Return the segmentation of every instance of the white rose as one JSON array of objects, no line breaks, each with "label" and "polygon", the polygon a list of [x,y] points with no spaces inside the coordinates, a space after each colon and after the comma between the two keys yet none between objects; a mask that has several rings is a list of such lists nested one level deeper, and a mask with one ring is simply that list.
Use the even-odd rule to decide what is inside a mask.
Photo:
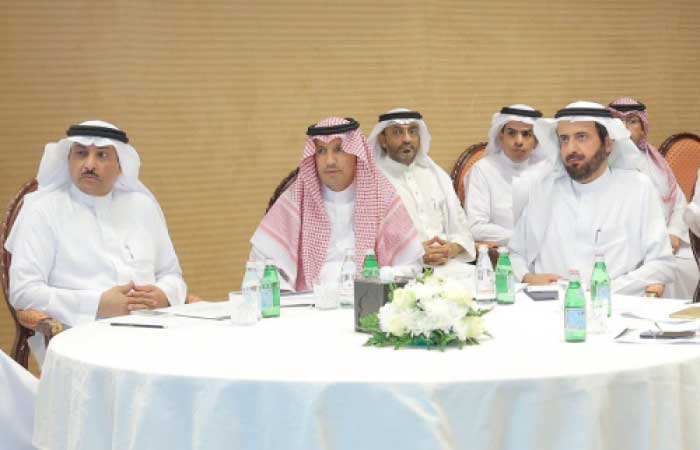
[{"label": "white rose", "polygon": [[380,329],[384,332],[386,332],[396,336],[403,336],[407,331],[406,317],[396,307],[393,303],[386,303],[379,311],[378,316],[380,324]]},{"label": "white rose", "polygon": [[416,296],[412,291],[400,288],[393,291],[392,303],[399,309],[403,310],[407,310],[411,309],[415,306],[416,302]]},{"label": "white rose", "polygon": [[425,311],[432,325],[433,329],[440,329],[447,333],[451,330],[450,329],[457,318],[464,315],[463,309],[449,302],[438,299],[424,304]]},{"label": "white rose", "polygon": [[483,318],[476,316],[468,316],[461,319],[454,324],[454,330],[460,340],[464,341],[468,338],[478,338],[484,333]]},{"label": "white rose", "polygon": [[469,316],[464,319],[469,325],[468,337],[473,338],[477,338],[481,336],[484,332],[484,327],[483,318],[478,316]]},{"label": "white rose", "polygon": [[434,328],[429,316],[423,311],[415,309],[408,313],[408,322],[407,327],[412,336],[424,335],[427,339]]},{"label": "white rose", "polygon": [[422,302],[428,301],[440,293],[440,287],[436,285],[422,284],[418,283],[413,286],[409,289],[414,293],[416,299]]}]

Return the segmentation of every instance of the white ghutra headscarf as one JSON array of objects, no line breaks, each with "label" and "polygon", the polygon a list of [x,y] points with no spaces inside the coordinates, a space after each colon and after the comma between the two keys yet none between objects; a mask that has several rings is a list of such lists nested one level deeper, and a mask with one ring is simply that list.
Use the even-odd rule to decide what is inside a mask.
[{"label": "white ghutra headscarf", "polygon": [[140,158],[134,147],[128,144],[129,139],[124,131],[109,123],[97,120],[90,120],[70,127],[67,132],[67,136],[59,141],[46,144],[37,175],[38,190],[24,196],[24,205],[4,246],[12,253],[15,243],[15,235],[14,231],[18,229],[26,206],[52,192],[72,182],[70,175],[68,160],[72,144],[77,143],[86,146],[93,146],[100,147],[113,146],[118,156],[121,172],[115,183],[113,190],[134,191],[143,193],[150,197],[156,204],[164,221],[164,216],[154,196],[148,188],[139,180]]}]

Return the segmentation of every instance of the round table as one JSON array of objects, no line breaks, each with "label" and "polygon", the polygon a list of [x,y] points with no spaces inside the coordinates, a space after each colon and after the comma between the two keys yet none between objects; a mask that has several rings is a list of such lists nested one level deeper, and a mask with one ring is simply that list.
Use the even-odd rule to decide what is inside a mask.
[{"label": "round table", "polygon": [[[564,343],[561,302],[533,302],[520,294],[514,306],[499,306],[486,316],[486,326],[495,337],[478,346],[441,351],[416,348],[398,350],[362,346],[368,336],[354,332],[352,310],[319,311],[309,308],[283,308],[281,318],[265,319],[255,326],[239,327],[223,322],[192,319],[178,327],[155,329],[110,326],[99,322],[67,330],[52,339],[43,368],[37,401],[34,441],[40,449],[281,449],[298,450],[329,449],[609,449],[646,448],[661,449],[700,448],[700,345],[642,345],[614,343],[612,333],[620,330],[622,318],[613,318],[610,334],[590,336],[586,343]],[[616,310],[672,311],[685,306],[681,302],[615,297]]]}]

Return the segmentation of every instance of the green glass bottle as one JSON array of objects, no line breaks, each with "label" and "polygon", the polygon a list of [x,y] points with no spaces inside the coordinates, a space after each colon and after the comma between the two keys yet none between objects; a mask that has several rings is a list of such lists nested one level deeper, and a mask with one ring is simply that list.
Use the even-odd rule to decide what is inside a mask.
[{"label": "green glass bottle", "polygon": [[583,290],[581,288],[579,271],[571,269],[569,273],[569,285],[566,291],[564,309],[564,335],[566,342],[584,342],[586,339],[586,302]]},{"label": "green glass bottle", "polygon": [[378,280],[379,278],[380,272],[377,260],[373,250],[369,249],[365,251],[365,257],[363,265],[363,278],[369,280]]},{"label": "green glass bottle", "polygon": [[280,317],[280,283],[276,267],[270,259],[265,259],[265,267],[261,281],[260,293],[261,299],[261,313],[263,318],[276,317]]},{"label": "green glass bottle", "polygon": [[509,256],[508,251],[506,247],[499,247],[498,251],[499,255],[496,266],[496,299],[498,304],[513,304],[515,300],[515,281]]},{"label": "green glass bottle", "polygon": [[611,316],[612,309],[611,305],[612,301],[611,294],[611,281],[605,264],[604,255],[598,253],[595,257],[595,262],[593,271],[591,277],[591,302],[598,300],[603,301],[606,309],[607,309],[607,317]]}]

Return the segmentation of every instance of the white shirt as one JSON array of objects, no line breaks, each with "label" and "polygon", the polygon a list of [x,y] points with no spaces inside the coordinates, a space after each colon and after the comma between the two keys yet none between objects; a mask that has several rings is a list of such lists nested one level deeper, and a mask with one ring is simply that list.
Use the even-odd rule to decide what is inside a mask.
[{"label": "white shirt", "polygon": [[512,187],[513,178],[524,175],[531,166],[528,159],[520,163],[511,161],[503,151],[489,154],[477,162],[471,169],[463,181],[465,190],[465,200],[464,207],[471,232],[475,240],[480,241],[494,242],[500,245],[507,245],[512,233],[513,223],[513,210]]},{"label": "white shirt", "polygon": [[186,288],[178,261],[164,221],[157,206],[151,198],[141,193],[116,190],[103,197],[88,196],[70,183],[25,206],[24,220],[16,225],[16,244],[10,271],[10,301],[16,309],[34,309],[42,311],[65,324],[73,326],[94,320],[102,293],[112,287],[133,281],[137,284],[154,284],[163,291],[172,305],[185,303]]},{"label": "white shirt", "polygon": [[[583,280],[588,280],[592,271],[595,253],[604,253],[607,268],[612,280],[613,292],[641,296],[647,286],[656,283],[667,284],[673,280],[674,261],[663,214],[657,192],[648,177],[635,171],[621,170],[607,170],[602,176],[588,184],[577,183],[567,176],[560,176],[545,191],[535,191],[517,223],[510,243],[511,261],[515,275],[519,281],[527,273],[553,273],[567,278],[569,269],[578,269]],[[528,254],[528,237],[533,234],[533,223],[544,227],[543,238],[535,254]],[[548,217],[529,217],[543,210],[541,202],[546,202],[546,210],[551,211]]]},{"label": "white shirt", "polygon": [[378,165],[395,188],[408,212],[418,233],[419,239],[423,242],[437,236],[444,240],[461,245],[466,250],[453,259],[463,263],[474,260],[475,256],[474,242],[468,227],[465,216],[448,176],[440,169],[434,166],[440,173],[431,167],[430,162],[418,158],[409,165],[402,164],[384,156],[378,161]]},{"label": "white shirt", "polygon": [[684,222],[688,225],[695,235],[700,236],[700,177],[696,182],[696,184],[692,200],[687,206],[684,213]]},{"label": "white shirt", "polygon": [[3,449],[22,450],[34,449],[31,443],[32,438],[35,407],[35,402],[38,380],[30,373],[18,364],[2,351],[0,351],[0,435],[3,441],[0,445]]}]

